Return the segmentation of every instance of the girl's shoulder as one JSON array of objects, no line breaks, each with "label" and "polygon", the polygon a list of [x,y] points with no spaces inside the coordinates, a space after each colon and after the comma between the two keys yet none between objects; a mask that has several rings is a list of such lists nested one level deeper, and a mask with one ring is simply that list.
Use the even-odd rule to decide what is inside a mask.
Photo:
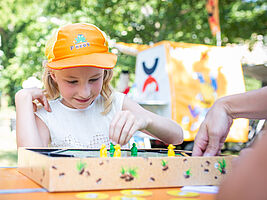
[{"label": "girl's shoulder", "polygon": [[56,106],[61,104],[60,100],[62,99],[58,98],[57,99],[51,100],[49,100],[50,107],[51,106]]},{"label": "girl's shoulder", "polygon": [[[49,105],[52,110],[55,110],[55,108],[59,107],[61,103],[60,104],[60,99],[56,99],[54,100],[50,100],[48,101]],[[44,109],[44,106],[38,106],[38,108],[36,112],[34,113],[41,113],[46,112],[44,113],[48,112]]]},{"label": "girl's shoulder", "polygon": [[116,99],[114,100],[119,99],[123,99],[125,96],[125,94],[117,91],[114,91],[113,94],[113,99]]},{"label": "girl's shoulder", "polygon": [[115,91],[114,93],[113,91],[113,95],[112,104],[116,111],[117,110],[122,110],[123,105],[125,96],[125,94],[120,92]]},{"label": "girl's shoulder", "polygon": [[118,104],[122,104],[124,99],[126,95],[123,93],[115,91],[114,93],[113,91],[113,103]]},{"label": "girl's shoulder", "polygon": [[59,97],[58,99],[52,100],[51,100],[48,102],[52,110],[54,109],[54,110],[59,108],[62,107],[62,104]]}]

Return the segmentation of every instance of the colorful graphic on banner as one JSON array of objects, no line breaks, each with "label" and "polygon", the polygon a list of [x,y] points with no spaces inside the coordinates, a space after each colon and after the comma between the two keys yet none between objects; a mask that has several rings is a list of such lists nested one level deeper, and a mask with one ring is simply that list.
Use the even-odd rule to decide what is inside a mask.
[{"label": "colorful graphic on banner", "polygon": [[145,62],[142,62],[144,72],[148,75],[148,77],[145,81],[144,86],[143,84],[143,89],[142,91],[144,92],[146,88],[149,84],[155,83],[156,84],[156,88],[155,91],[157,92],[159,91],[159,87],[157,82],[155,78],[153,77],[152,76],[152,75],[156,69],[158,64],[159,59],[158,57],[156,58],[155,59],[153,66],[150,68],[147,67]]},{"label": "colorful graphic on banner", "polygon": [[[136,88],[135,99],[142,105],[159,114],[170,117],[181,125],[184,131],[184,137],[185,141],[193,141],[197,132],[199,127],[209,109],[218,98],[227,95],[245,92],[243,74],[239,54],[234,48],[228,47],[220,47],[204,45],[191,44],[163,41],[147,47],[147,49],[140,51],[137,55],[135,81]],[[248,135],[248,120],[244,119],[235,119],[228,135],[227,141],[236,142],[246,142]]]},{"label": "colorful graphic on banner", "polygon": [[165,104],[170,103],[170,93],[168,73],[167,74],[166,67],[167,64],[166,59],[166,52],[164,46],[158,46],[141,52],[137,55],[136,68],[136,77],[135,82],[137,85],[138,94],[139,98],[138,101],[144,103],[153,101],[155,103],[160,102]]}]

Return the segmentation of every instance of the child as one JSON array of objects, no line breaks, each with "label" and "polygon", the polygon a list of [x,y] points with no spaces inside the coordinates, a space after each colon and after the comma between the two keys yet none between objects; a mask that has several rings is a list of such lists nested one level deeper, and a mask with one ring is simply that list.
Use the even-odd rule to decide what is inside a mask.
[{"label": "child", "polygon": [[[102,144],[109,146],[110,142],[117,143],[121,145],[126,145],[136,131],[140,130],[157,138],[166,143],[178,144],[183,141],[183,135],[182,130],[178,124],[171,120],[152,113],[144,109],[121,93],[112,91],[110,83],[113,74],[112,69],[115,65],[118,57],[108,51],[108,45],[104,34],[100,29],[93,25],[82,23],[77,23],[61,27],[57,32],[48,42],[45,51],[48,61],[45,65],[45,70],[43,78],[45,90],[35,88],[19,90],[15,97],[17,116],[17,143],[18,147],[24,146],[31,147],[35,146],[40,147],[47,147],[48,145],[53,147],[84,148],[100,148]],[[44,107],[36,111],[36,106],[32,101],[38,100]]]}]

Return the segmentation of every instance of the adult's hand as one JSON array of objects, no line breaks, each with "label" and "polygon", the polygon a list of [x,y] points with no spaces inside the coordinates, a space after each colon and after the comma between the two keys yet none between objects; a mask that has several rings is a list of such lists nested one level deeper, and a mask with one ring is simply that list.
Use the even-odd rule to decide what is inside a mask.
[{"label": "adult's hand", "polygon": [[205,118],[200,127],[195,139],[193,151],[192,155],[195,156],[212,156],[220,154],[223,145],[233,121],[233,119],[229,114],[227,106],[221,101],[219,100],[215,102],[215,103],[208,112]]}]

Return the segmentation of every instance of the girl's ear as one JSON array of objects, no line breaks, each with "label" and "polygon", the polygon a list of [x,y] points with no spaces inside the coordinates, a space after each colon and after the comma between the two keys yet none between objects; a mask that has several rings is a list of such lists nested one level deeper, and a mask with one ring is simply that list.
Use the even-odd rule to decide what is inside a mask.
[{"label": "girl's ear", "polygon": [[56,82],[56,78],[55,74],[53,70],[50,70],[49,73],[54,82]]}]

